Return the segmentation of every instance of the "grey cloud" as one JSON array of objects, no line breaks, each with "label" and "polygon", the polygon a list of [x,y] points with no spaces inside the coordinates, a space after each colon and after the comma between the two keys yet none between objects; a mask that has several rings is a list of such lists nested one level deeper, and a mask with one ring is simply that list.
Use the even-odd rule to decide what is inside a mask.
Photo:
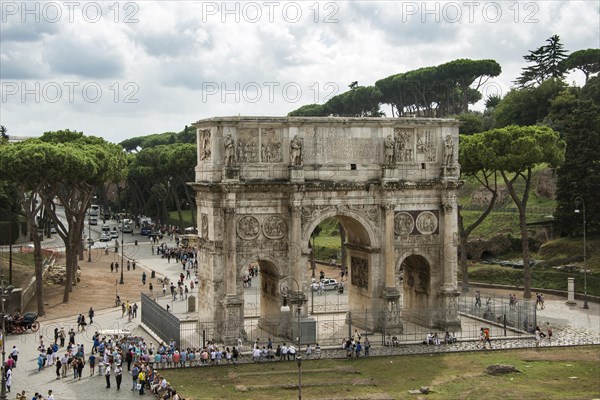
[{"label": "grey cloud", "polygon": [[89,78],[104,78],[117,77],[121,76],[124,69],[124,62],[122,54],[114,50],[109,43],[103,42],[97,39],[93,41],[84,41],[79,38],[70,37],[48,43],[44,51],[46,60],[53,71],[57,73],[73,75]]},{"label": "grey cloud", "polygon": [[54,35],[58,33],[60,29],[58,24],[47,22],[43,20],[39,22],[20,22],[14,17],[11,19],[7,19],[7,23],[3,22],[0,25],[0,43],[11,42],[35,42],[41,40],[45,37]]}]

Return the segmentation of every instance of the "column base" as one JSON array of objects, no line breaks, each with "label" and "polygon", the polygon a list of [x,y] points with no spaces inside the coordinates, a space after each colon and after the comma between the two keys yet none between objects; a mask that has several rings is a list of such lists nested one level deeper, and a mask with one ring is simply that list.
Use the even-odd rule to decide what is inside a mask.
[{"label": "column base", "polygon": [[244,300],[235,295],[227,295],[221,303],[223,315],[223,320],[222,331],[220,337],[221,341],[227,344],[236,345],[238,338],[246,338],[246,333],[244,329],[243,318],[243,314]]},{"label": "column base", "polygon": [[383,294],[383,300],[385,309],[382,320],[380,321],[381,329],[376,329],[381,331],[386,335],[399,335],[403,333],[403,325],[401,320],[400,297],[400,291],[394,287],[385,288]]},{"label": "column base", "polygon": [[440,293],[442,309],[434,322],[435,328],[442,330],[452,332],[460,331],[462,329],[460,320],[458,314],[458,304],[457,300],[460,295],[460,291],[453,288],[445,288]]}]

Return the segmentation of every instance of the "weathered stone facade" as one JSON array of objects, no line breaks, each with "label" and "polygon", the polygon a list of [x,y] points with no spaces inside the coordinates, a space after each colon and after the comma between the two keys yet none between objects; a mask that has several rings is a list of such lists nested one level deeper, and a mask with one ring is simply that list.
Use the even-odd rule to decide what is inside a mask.
[{"label": "weathered stone facade", "polygon": [[[403,296],[405,316],[432,327],[455,328],[458,323],[456,300],[458,294],[456,277],[458,160],[458,122],[446,119],[394,118],[226,117],[201,120],[196,123],[198,139],[198,162],[195,182],[191,184],[197,192],[200,250],[199,318],[223,322],[226,333],[224,340],[238,336],[243,323],[243,275],[250,262],[259,262],[261,270],[261,319],[276,319],[280,316],[281,296],[278,283],[286,276],[296,278],[305,294],[309,292],[310,276],[307,272],[310,234],[324,218],[335,217],[343,224],[347,233],[347,264],[349,268],[349,310],[363,314],[366,309],[383,316],[364,322],[370,329],[398,332],[402,330],[399,299]],[[403,284],[399,279],[402,270]]]}]

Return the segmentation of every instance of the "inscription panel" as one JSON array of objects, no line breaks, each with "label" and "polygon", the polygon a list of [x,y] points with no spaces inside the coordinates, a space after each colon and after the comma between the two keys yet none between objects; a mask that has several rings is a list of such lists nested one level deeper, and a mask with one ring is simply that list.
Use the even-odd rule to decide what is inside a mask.
[{"label": "inscription panel", "polygon": [[303,127],[299,130],[300,136],[304,137],[304,145],[303,152],[304,164],[309,164],[316,163],[320,164],[335,163],[347,163],[351,162],[360,163],[369,163],[378,162],[381,152],[375,141],[371,138],[351,137],[353,136],[349,128],[339,129],[327,127]]}]

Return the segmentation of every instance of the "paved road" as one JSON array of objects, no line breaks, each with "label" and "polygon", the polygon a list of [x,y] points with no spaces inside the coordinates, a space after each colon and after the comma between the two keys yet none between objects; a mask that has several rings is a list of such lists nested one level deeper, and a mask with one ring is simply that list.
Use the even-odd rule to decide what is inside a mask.
[{"label": "paved road", "polygon": [[[35,391],[47,394],[48,389],[52,389],[57,400],[139,399],[137,392],[130,392],[131,378],[125,374],[122,390],[118,393],[113,379],[112,389],[106,389],[104,377],[99,376],[89,377],[89,369],[85,367],[82,380],[75,381],[72,377],[57,380],[54,367],[48,367],[40,372],[37,371],[37,349],[40,334],[50,339],[55,326],[63,326],[67,331],[72,327],[76,329],[75,316],[67,318],[54,320],[44,322],[39,332],[7,336],[6,349],[8,355],[13,345],[17,345],[20,351],[18,367],[14,370],[12,392],[9,398],[14,398],[16,392],[25,389],[30,399]],[[590,310],[583,310],[581,302],[576,306],[567,306],[563,300],[546,300],[546,309],[538,311],[538,321],[542,322],[549,321],[554,327],[554,338],[552,345],[600,344],[600,305],[590,302]],[[150,337],[139,325],[139,318],[130,322],[123,318],[119,309],[115,308],[97,312],[94,322],[85,332],[77,335],[76,342],[85,344],[87,352],[91,349],[91,338],[94,330],[128,328],[136,335]],[[126,235],[124,239],[128,242],[140,241],[135,257],[139,262],[140,267],[176,279],[181,271],[181,265],[152,255],[150,251],[150,244],[147,238]],[[476,343],[472,341],[465,341],[452,346],[425,346],[420,344],[406,345],[399,347],[383,347],[373,342],[371,355],[413,354],[452,351],[465,351],[476,350]],[[515,348],[532,347],[536,344],[530,337],[505,340],[494,340],[494,348]],[[333,348],[323,350],[322,357],[344,357],[345,353],[341,349]],[[185,301],[174,301],[173,308],[176,313],[185,313]],[[254,290],[249,290],[246,296],[248,302],[255,301],[257,285],[253,285]],[[87,309],[90,305],[83,305],[77,309]],[[550,345],[547,341],[543,341],[542,346]],[[154,398],[146,393],[146,398]]]}]

